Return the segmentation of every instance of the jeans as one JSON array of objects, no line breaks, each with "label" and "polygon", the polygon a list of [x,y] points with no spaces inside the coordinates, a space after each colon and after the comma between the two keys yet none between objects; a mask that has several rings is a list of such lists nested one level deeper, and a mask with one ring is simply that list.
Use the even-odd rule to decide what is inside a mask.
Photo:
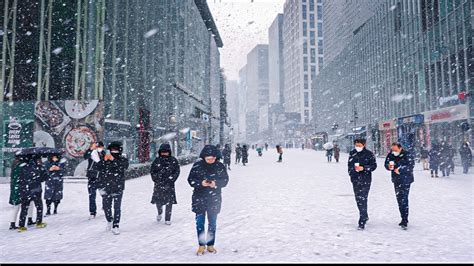
[{"label": "jeans", "polygon": [[41,198],[41,196],[35,198],[26,200],[22,200],[19,224],[20,227],[24,227],[25,225],[29,207],[30,207],[30,202],[32,202],[33,201],[36,207],[37,211],[36,223],[39,224],[43,223],[42,222],[43,214],[43,202]]},{"label": "jeans", "polygon": [[[163,205],[165,206],[165,221],[169,221],[171,220],[172,210],[172,204]],[[163,206],[158,204],[156,204],[156,205],[158,212],[159,215],[162,215],[163,211]]]},{"label": "jeans", "polygon": [[368,209],[367,204],[368,200],[368,196],[370,189],[371,183],[369,182],[355,182],[351,184],[353,184],[353,188],[357,205],[360,215],[360,219],[365,220],[367,220],[368,216]]},{"label": "jeans", "polygon": [[[120,193],[107,195],[103,196],[103,206],[105,215],[107,222],[113,222],[113,227],[118,229],[119,225],[121,216],[121,204],[122,200],[123,192]],[[112,204],[113,206],[113,215],[112,212]]]},{"label": "jeans", "polygon": [[327,155],[328,162],[331,162],[332,160],[332,155]]},{"label": "jeans", "polygon": [[411,184],[400,184],[394,183],[394,186],[397,200],[401,217],[403,221],[408,221],[409,209],[409,202],[408,200],[410,188]]},{"label": "jeans", "polygon": [[89,211],[91,215],[96,215],[97,211],[96,199],[97,191],[98,187],[96,182],[89,182],[88,185],[89,203]]},{"label": "jeans", "polygon": [[450,167],[449,165],[445,165],[441,167],[441,169],[443,177],[446,176],[448,176],[449,178],[451,168]]},{"label": "jeans", "polygon": [[470,163],[468,162],[464,162],[462,163],[463,165],[463,172],[464,174],[468,174]]},{"label": "jeans", "polygon": [[200,214],[196,214],[196,226],[199,246],[213,246],[215,242],[216,233],[217,213],[208,211],[207,213],[208,223],[208,229],[207,240],[206,242],[205,235],[205,225],[206,213]]}]

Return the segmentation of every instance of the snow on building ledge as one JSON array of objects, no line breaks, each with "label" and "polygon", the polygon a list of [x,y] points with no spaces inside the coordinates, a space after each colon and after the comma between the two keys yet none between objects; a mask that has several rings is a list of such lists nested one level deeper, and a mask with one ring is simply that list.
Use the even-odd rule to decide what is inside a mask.
[{"label": "snow on building ledge", "polygon": [[218,47],[221,48],[223,47],[223,42],[221,38],[213,17],[206,0],[194,0],[195,3],[207,28],[212,32],[215,40]]}]

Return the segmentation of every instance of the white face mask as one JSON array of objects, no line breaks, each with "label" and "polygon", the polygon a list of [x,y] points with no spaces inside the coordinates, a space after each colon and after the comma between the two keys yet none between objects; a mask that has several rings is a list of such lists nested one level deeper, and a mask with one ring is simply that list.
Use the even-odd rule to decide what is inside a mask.
[{"label": "white face mask", "polygon": [[392,152],[393,155],[398,157],[400,154],[400,152]]},{"label": "white face mask", "polygon": [[360,152],[365,148],[361,147],[357,147],[356,145],[355,150],[358,152]]},{"label": "white face mask", "polygon": [[102,152],[104,150],[102,148],[98,148],[97,150],[98,152]]}]

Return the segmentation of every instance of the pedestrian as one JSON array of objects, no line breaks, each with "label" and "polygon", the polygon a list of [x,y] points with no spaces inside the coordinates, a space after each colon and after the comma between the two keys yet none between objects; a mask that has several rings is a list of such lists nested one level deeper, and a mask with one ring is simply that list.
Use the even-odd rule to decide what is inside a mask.
[{"label": "pedestrian", "polygon": [[453,156],[452,155],[452,151],[450,147],[446,142],[442,142],[440,150],[440,169],[442,172],[442,176],[445,177],[445,176],[449,177],[450,175]]},{"label": "pedestrian", "polygon": [[422,146],[420,150],[420,160],[422,163],[424,171],[425,170],[430,170],[428,162],[429,158],[429,152],[426,148],[425,146]]},{"label": "pedestrian", "polygon": [[326,151],[326,155],[328,162],[328,163],[332,162],[333,148],[328,149]]},{"label": "pedestrian", "polygon": [[339,162],[340,154],[340,149],[338,145],[339,144],[335,144],[334,147],[334,157],[336,161],[337,164]]},{"label": "pedestrian", "polygon": [[257,146],[257,150],[256,148],[259,157],[262,157],[262,154],[263,148],[259,146]]},{"label": "pedestrian", "polygon": [[236,164],[239,164],[241,160],[242,156],[242,148],[238,142],[235,150],[236,154]]},{"label": "pedestrian", "polygon": [[22,168],[18,180],[18,186],[21,203],[21,208],[18,232],[23,232],[27,231],[25,224],[28,211],[31,201],[35,204],[37,213],[36,220],[36,228],[42,228],[46,227],[46,223],[41,222],[43,218],[42,183],[46,181],[49,176],[41,163],[41,156],[34,155],[29,158],[27,163]]},{"label": "pedestrian", "polygon": [[54,202],[54,210],[53,214],[57,214],[58,206],[63,198],[63,177],[65,174],[65,167],[66,165],[65,160],[62,160],[60,155],[52,155],[48,157],[48,161],[45,166],[48,173],[48,178],[45,183],[45,191],[44,198],[46,201],[47,208],[46,215],[47,216],[51,215],[51,206]]},{"label": "pedestrian", "polygon": [[277,152],[279,155],[278,161],[276,162],[282,162],[283,149],[282,149],[281,145],[278,145],[276,146]]},{"label": "pedestrian", "polygon": [[[214,246],[216,238],[216,233],[217,215],[220,213],[222,201],[222,188],[228,184],[229,178],[225,166],[216,160],[218,151],[216,147],[212,145],[206,145],[201,152],[200,157],[202,159],[195,163],[192,168],[188,178],[188,182],[194,189],[192,197],[192,210],[196,215],[195,220],[199,246],[197,256],[204,255],[206,248],[209,253],[216,253]],[[208,225],[207,240],[205,233],[205,223],[207,215]]]},{"label": "pedestrian", "polygon": [[306,149],[305,148],[305,144],[304,143],[302,144],[301,145],[302,150]]},{"label": "pedestrian", "polygon": [[232,152],[230,144],[225,144],[225,147],[222,153],[223,153],[224,161],[224,165],[228,168],[226,169],[231,170],[230,166],[231,164],[231,154]]},{"label": "pedestrian", "polygon": [[348,168],[349,176],[350,176],[359,213],[358,230],[364,230],[366,222],[369,220],[367,202],[372,180],[372,173],[377,167],[376,159],[373,153],[366,148],[366,139],[354,139],[354,149],[349,153]]},{"label": "pedestrian", "polygon": [[165,206],[165,225],[171,225],[172,205],[177,203],[175,189],[175,183],[179,176],[180,172],[180,166],[178,161],[172,154],[171,145],[162,143],[158,151],[158,156],[152,164],[150,172],[154,185],[154,191],[152,197],[151,203],[156,205],[158,211],[157,222],[160,222],[162,218],[163,206]]},{"label": "pedestrian", "polygon": [[429,153],[429,165],[431,172],[431,177],[434,178],[438,178],[438,171],[440,163],[440,149],[437,143],[433,143],[432,146],[432,147]]},{"label": "pedestrian", "polygon": [[449,165],[451,174],[455,175],[454,174],[454,171],[455,167],[454,158],[456,154],[456,152],[452,145],[448,143],[448,148],[449,154],[448,152],[449,158]]},{"label": "pedestrian", "polygon": [[464,142],[460,148],[459,152],[460,154],[462,164],[463,168],[463,172],[464,174],[468,174],[469,168],[471,166],[472,162],[472,152],[470,146],[468,142]]},{"label": "pedestrian", "polygon": [[269,144],[267,143],[265,143],[265,151],[268,151],[268,148]]},{"label": "pedestrian", "polygon": [[[121,206],[123,194],[125,187],[125,171],[129,168],[129,163],[128,159],[121,155],[123,151],[121,142],[113,142],[109,144],[107,153],[104,157],[104,159],[99,161],[98,166],[101,173],[99,176],[99,185],[101,194],[103,199],[102,204],[107,222],[106,231],[111,231],[115,235],[120,234],[119,227],[121,216]],[[113,205],[113,211],[111,210]]]},{"label": "pedestrian", "polygon": [[9,204],[13,206],[12,213],[9,230],[17,230],[18,228],[16,225],[17,220],[20,212],[21,202],[19,188],[19,182],[18,184],[20,174],[22,169],[27,161],[28,161],[27,157],[23,156],[16,155],[12,163],[11,169],[10,187],[10,191]]},{"label": "pedestrian", "polygon": [[223,157],[222,150],[220,144],[217,144],[216,147],[218,151],[218,155],[217,159],[218,161],[222,161]]},{"label": "pedestrian", "polygon": [[248,147],[247,145],[243,145],[242,148],[242,160],[243,166],[247,166],[246,165],[248,162]]},{"label": "pedestrian", "polygon": [[408,225],[409,205],[408,198],[409,200],[409,193],[411,184],[414,180],[413,170],[415,165],[415,162],[413,157],[408,151],[404,149],[400,143],[393,143],[391,147],[391,152],[387,156],[385,162],[385,168],[389,171],[391,171],[391,178],[394,185],[395,191],[401,217],[402,221],[398,224],[402,229],[406,230]]},{"label": "pedestrian", "polygon": [[92,144],[90,148],[84,155],[84,159],[89,161],[88,163],[86,175],[88,179],[88,184],[89,206],[89,212],[90,214],[89,219],[95,219],[97,212],[96,197],[98,188],[99,189],[98,185],[98,181],[100,177],[101,173],[98,166],[99,163],[104,160],[104,156],[106,155],[103,142],[98,142]]}]

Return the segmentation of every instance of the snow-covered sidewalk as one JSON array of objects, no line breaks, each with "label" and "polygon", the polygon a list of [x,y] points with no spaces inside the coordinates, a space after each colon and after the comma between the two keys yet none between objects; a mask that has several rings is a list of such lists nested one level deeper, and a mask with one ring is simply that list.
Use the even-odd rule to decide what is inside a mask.
[{"label": "snow-covered sidewalk", "polygon": [[30,229],[26,234],[8,231],[10,208],[8,204],[9,184],[0,184],[0,262],[173,262],[245,262],[249,261],[268,262],[310,262],[314,261],[341,262],[379,261],[402,262],[411,261],[474,262],[473,227],[474,219],[473,174],[462,176],[460,167],[456,169],[456,174],[448,178],[432,178],[417,165],[415,180],[410,195],[410,222],[408,231],[401,231],[398,226],[400,220],[393,188],[388,172],[383,169],[382,160],[378,160],[379,166],[375,172],[369,199],[369,220],[365,231],[357,231],[358,213],[347,171],[347,155],[342,154],[341,163],[327,163],[323,153],[310,150],[285,150],[282,164],[276,163],[277,153],[272,149],[259,158],[254,151],[250,151],[249,166],[232,165],[229,186],[223,190],[223,208],[219,216],[216,246],[218,254],[207,254],[201,258],[194,255],[197,245],[194,218],[191,208],[191,197],[192,189],[187,183],[190,165],[182,167],[182,173],[177,182],[178,205],[174,206],[171,226],[155,222],[156,208],[150,202],[153,184],[149,176],[127,181],[123,199],[121,235],[115,236],[105,231],[106,222],[102,212],[95,220],[88,221],[88,197],[86,183],[65,183],[65,198],[60,206],[59,215],[44,218],[48,225],[46,229]]}]

